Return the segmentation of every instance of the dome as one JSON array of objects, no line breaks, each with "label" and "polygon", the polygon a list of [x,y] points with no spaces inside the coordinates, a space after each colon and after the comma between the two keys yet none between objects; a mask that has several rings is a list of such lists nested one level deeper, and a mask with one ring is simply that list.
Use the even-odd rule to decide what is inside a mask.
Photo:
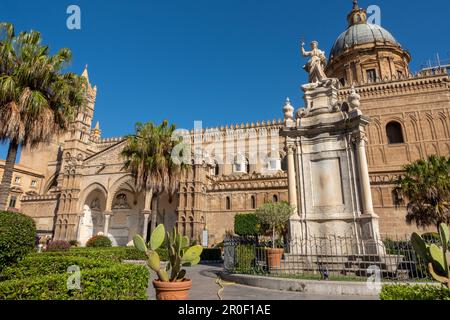
[{"label": "dome", "polygon": [[386,30],[380,26],[375,24],[362,23],[356,24],[350,26],[346,31],[341,34],[335,42],[331,51],[330,55],[336,57],[346,49],[355,45],[365,44],[370,43],[377,43],[381,42],[397,46],[401,46],[400,45],[390,32]]}]

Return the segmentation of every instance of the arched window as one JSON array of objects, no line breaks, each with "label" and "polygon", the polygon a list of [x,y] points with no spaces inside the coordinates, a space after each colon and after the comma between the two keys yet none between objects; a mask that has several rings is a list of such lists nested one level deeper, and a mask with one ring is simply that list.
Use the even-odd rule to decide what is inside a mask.
[{"label": "arched window", "polygon": [[183,195],[184,200],[183,207],[187,208],[188,206],[188,193],[186,188],[183,189],[184,197]]},{"label": "arched window", "polygon": [[186,221],[185,217],[182,217],[181,220],[181,234],[184,236],[186,236]]},{"label": "arched window", "polygon": [[289,171],[288,170],[288,159],[286,155],[282,160],[281,163],[281,170],[285,172]]},{"label": "arched window", "polygon": [[54,239],[56,240],[60,240],[61,236],[62,228],[62,220],[59,219],[56,225]]},{"label": "arched window", "polygon": [[220,168],[218,163],[215,159],[213,166],[211,170],[211,174],[214,176],[219,176],[220,172]]},{"label": "arched window", "polygon": [[398,206],[402,205],[403,203],[403,199],[401,194],[397,189],[393,189],[391,193],[392,201],[393,205]]},{"label": "arched window", "polygon": [[17,198],[18,197],[14,195],[12,196],[11,197],[9,203],[9,208],[16,208]]},{"label": "arched window", "polygon": [[278,196],[277,195],[273,195],[273,203],[278,203]]},{"label": "arched window", "polygon": [[386,131],[389,145],[390,144],[400,144],[405,143],[405,141],[403,135],[402,125],[397,122],[393,121],[389,123],[388,123],[386,127]]},{"label": "arched window", "polygon": [[241,154],[239,154],[235,157],[234,166],[234,172],[237,173],[249,173],[250,169],[250,167],[249,162],[247,158]]},{"label": "arched window", "polygon": [[269,156],[267,160],[267,169],[270,171],[280,171],[281,169],[281,159],[278,153],[272,152]]},{"label": "arched window", "polygon": [[255,196],[251,196],[251,207],[252,209],[256,209],[256,200]]},{"label": "arched window", "polygon": [[69,240],[67,239],[68,235],[68,220],[64,220],[61,233],[61,240]]},{"label": "arched window", "polygon": [[194,239],[194,221],[193,217],[191,217],[189,218],[190,236],[189,234],[190,238],[190,239]]},{"label": "arched window", "polygon": [[231,210],[231,201],[230,197],[226,197],[226,210]]}]

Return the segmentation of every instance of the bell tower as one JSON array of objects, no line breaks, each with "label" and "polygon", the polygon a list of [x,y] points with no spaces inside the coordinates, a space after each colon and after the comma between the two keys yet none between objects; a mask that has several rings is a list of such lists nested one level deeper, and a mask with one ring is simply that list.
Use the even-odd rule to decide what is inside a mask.
[{"label": "bell tower", "polygon": [[[77,239],[77,233],[79,221],[81,216],[79,212],[79,204],[81,169],[83,165],[83,161],[93,152],[88,149],[92,143],[91,129],[94,112],[96,98],[97,88],[91,86],[89,79],[87,65],[81,76],[86,79],[86,94],[87,100],[85,106],[79,109],[76,119],[71,123],[69,132],[65,141],[60,172],[58,176],[58,185],[60,189],[60,196],[56,220],[54,240],[72,240]],[[98,126],[98,134],[100,131]]]}]

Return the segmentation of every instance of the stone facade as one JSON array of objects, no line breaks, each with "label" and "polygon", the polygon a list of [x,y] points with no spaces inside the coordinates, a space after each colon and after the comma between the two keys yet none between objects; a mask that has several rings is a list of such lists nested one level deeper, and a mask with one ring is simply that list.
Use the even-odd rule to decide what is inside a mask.
[{"label": "stone facade", "polygon": [[[193,168],[180,182],[179,193],[174,197],[160,195],[156,204],[145,204],[145,197],[136,191],[132,177],[124,170],[120,152],[125,144],[123,138],[102,138],[99,125],[92,126],[97,89],[89,85],[88,91],[89,103],[84,112],[80,114],[67,133],[54,139],[51,144],[31,150],[25,148],[22,152],[20,162],[15,169],[10,197],[12,206],[35,218],[40,232],[54,235],[55,239],[78,239],[80,222],[88,209],[91,214],[94,234],[101,232],[108,234],[118,245],[126,245],[136,233],[147,234],[152,220],[148,207],[157,215],[157,223],[164,223],[168,229],[176,226],[183,233],[194,239],[200,239],[203,230],[208,230],[209,246],[222,241],[225,232],[233,229],[235,213],[251,212],[266,202],[289,200],[286,141],[280,132],[286,123],[277,120],[204,129],[200,133],[191,131],[190,138],[194,142],[198,135],[205,149],[218,142],[232,158],[220,164],[212,161],[193,162]],[[385,34],[386,40],[351,44],[347,38],[336,44],[326,70],[328,76],[340,79],[341,84],[337,89],[336,98],[342,106],[352,93],[352,86],[361,99],[360,111],[372,120],[366,129],[368,143],[367,154],[374,211],[379,217],[380,234],[396,235],[409,233],[416,228],[405,224],[405,208],[396,208],[393,179],[402,173],[402,165],[432,154],[450,156],[450,77],[445,70],[427,71],[412,75],[409,69],[410,55]],[[349,27],[365,28],[364,10],[355,7],[349,15]],[[254,159],[252,149],[256,144],[267,151],[267,157]],[[0,175],[4,168],[0,161]],[[87,70],[82,74],[88,79]],[[277,110],[273,115],[281,115]]]}]

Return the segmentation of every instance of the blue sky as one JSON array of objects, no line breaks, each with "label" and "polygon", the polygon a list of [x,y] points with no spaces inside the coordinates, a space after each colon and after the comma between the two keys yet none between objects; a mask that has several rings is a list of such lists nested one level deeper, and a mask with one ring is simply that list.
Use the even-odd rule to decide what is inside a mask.
[{"label": "blue sky", "polygon": [[[169,120],[181,128],[192,128],[194,120],[202,120],[205,127],[278,118],[282,117],[281,109],[285,98],[289,96],[297,108],[302,106],[302,95],[298,87],[306,81],[306,74],[301,68],[305,60],[299,56],[299,43],[302,36],[308,41],[318,40],[321,48],[328,52],[337,36],[347,27],[346,16],[352,5],[352,0],[301,1],[297,0],[130,0],[126,1],[112,0],[23,0],[0,2],[0,20],[14,23],[17,31],[33,29],[41,31],[45,42],[55,51],[62,47],[72,48],[74,58],[68,70],[81,73],[85,65],[89,64],[90,79],[98,88],[95,119],[100,121],[104,136],[121,136],[132,132],[136,122]],[[422,63],[439,53],[445,59],[450,49],[448,15],[450,11],[450,2],[446,0],[412,1],[406,0],[360,0],[360,6],[379,5],[381,9],[381,24],[392,33],[413,56],[412,70],[417,71]],[[66,8],[74,3],[81,8],[81,30],[69,30],[66,26]],[[0,157],[4,158],[6,147],[0,145]]]}]

